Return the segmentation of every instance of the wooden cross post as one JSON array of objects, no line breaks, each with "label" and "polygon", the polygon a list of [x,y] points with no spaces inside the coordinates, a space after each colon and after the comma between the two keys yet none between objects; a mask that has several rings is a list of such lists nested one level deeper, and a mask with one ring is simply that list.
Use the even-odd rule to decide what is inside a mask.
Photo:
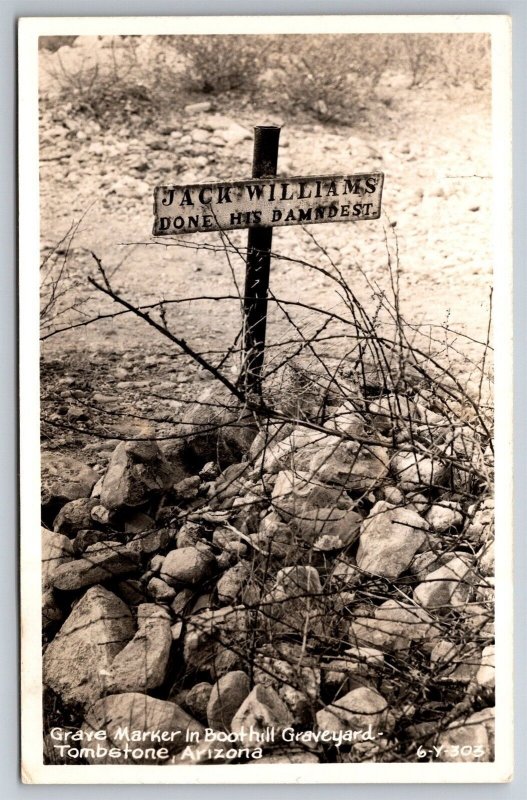
[{"label": "wooden cross post", "polygon": [[[246,393],[261,395],[261,374],[263,366],[265,346],[267,314],[267,307],[273,227],[268,225],[257,228],[250,228],[248,232],[247,254],[243,308],[244,308],[244,349],[242,370],[240,381]],[[279,126],[256,126],[254,130],[254,143],[252,173],[252,179],[276,177],[280,130]]]}]

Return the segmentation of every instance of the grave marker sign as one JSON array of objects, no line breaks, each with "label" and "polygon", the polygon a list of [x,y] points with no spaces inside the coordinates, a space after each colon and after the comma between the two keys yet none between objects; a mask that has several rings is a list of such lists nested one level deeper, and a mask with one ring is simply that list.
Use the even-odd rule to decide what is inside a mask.
[{"label": "grave marker sign", "polygon": [[157,186],[154,191],[154,236],[171,236],[201,232],[248,229],[248,237],[244,301],[244,362],[240,379],[247,391],[261,393],[260,379],[264,355],[272,234],[273,227],[279,226],[374,220],[380,217],[384,175],[380,172],[284,178],[276,176],[280,128],[276,126],[256,126],[255,131],[252,176],[249,180],[198,184]]}]

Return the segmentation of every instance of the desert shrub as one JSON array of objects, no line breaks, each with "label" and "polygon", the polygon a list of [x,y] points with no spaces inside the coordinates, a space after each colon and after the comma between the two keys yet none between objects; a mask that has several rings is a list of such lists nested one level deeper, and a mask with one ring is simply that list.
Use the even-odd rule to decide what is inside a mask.
[{"label": "desert shrub", "polygon": [[423,88],[435,81],[440,81],[443,86],[454,87],[471,84],[478,89],[482,89],[490,78],[490,37],[485,34],[424,34],[398,34],[392,37],[391,56],[391,67],[407,75],[409,79],[409,88]]},{"label": "desert shrub", "polygon": [[185,87],[190,90],[207,94],[220,94],[224,92],[252,92],[257,88],[259,75],[265,69],[266,57],[273,41],[273,37],[261,36],[210,35],[198,36],[164,37],[185,60],[186,69],[182,77]]},{"label": "desert shrub", "polygon": [[270,90],[276,93],[276,100],[313,114],[322,120],[339,120],[345,122],[355,122],[365,112],[379,104],[374,92],[391,59],[391,40],[372,35],[281,36],[279,49],[275,58]]},{"label": "desert shrub", "polygon": [[44,67],[47,77],[51,78],[53,91],[72,104],[73,110],[103,123],[134,113],[148,112],[149,118],[158,106],[173,100],[176,90],[176,79],[177,65],[174,61],[174,53],[160,50],[158,37],[108,37],[103,44],[94,37],[94,46],[69,48],[57,51]]},{"label": "desert shrub", "polygon": [[438,37],[435,46],[435,59],[440,74],[446,85],[456,87],[470,82],[476,89],[482,89],[489,83],[491,74],[490,51],[490,36],[486,34],[447,34]]}]

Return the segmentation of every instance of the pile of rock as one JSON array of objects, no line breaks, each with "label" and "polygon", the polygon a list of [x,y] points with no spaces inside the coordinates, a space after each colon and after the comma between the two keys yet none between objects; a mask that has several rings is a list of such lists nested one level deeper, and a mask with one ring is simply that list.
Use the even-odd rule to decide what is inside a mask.
[{"label": "pile of rock", "polygon": [[[492,514],[489,498],[467,504],[449,460],[452,438],[447,419],[393,393],[359,409],[347,402],[333,408],[326,424],[284,424],[258,433],[257,421],[243,409],[221,402],[211,415],[206,402],[197,405],[184,423],[178,445],[161,449],[155,441],[131,441],[118,443],[102,476],[68,456],[46,455],[43,460],[43,565],[44,683],[62,708],[77,717],[79,728],[113,731],[125,720],[138,729],[240,731],[251,726],[264,735],[267,729],[341,733],[350,729],[373,731],[374,739],[318,746],[293,755],[301,759],[383,760],[391,749],[406,746],[393,732],[429,724],[426,717],[438,719],[437,705],[426,706],[422,686],[448,686],[451,698],[470,689],[480,704],[475,732],[490,754],[493,675],[493,603]],[[175,737],[160,763],[184,763],[185,738]],[[265,745],[265,759],[292,758],[293,749],[281,749],[279,740]],[[469,721],[442,734],[444,741],[467,741]],[[190,759],[207,758],[196,745]],[[394,669],[404,675],[404,687],[394,679]],[[445,701],[444,714],[451,711],[452,699]]]}]

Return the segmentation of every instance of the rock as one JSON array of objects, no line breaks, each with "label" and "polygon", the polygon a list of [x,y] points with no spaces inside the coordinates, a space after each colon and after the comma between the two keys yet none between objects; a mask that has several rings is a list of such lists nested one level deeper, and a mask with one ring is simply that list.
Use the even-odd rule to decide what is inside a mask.
[{"label": "rock", "polygon": [[432,619],[428,613],[418,606],[414,606],[394,600],[388,600],[374,610],[374,616],[362,617],[355,617],[349,625],[349,641],[356,646],[371,646],[378,649],[391,651],[408,650],[412,643],[423,641],[430,642],[440,637],[440,631],[434,624]]},{"label": "rock", "polygon": [[292,566],[280,570],[277,575],[275,585],[272,589],[263,599],[259,607],[262,616],[266,627],[272,636],[285,635],[303,635],[305,630],[312,636],[323,637],[328,630],[327,614],[323,602],[319,572],[314,567],[306,566]]},{"label": "rock", "polygon": [[487,707],[471,715],[467,721],[477,725],[480,724],[484,725],[488,736],[489,746],[488,756],[489,760],[493,760],[494,756],[495,738],[495,707]]},{"label": "rock", "polygon": [[218,130],[217,133],[229,146],[235,147],[246,140],[248,141],[252,139],[252,135],[250,131],[233,121],[228,128]]},{"label": "rock", "polygon": [[210,682],[199,682],[189,689],[185,694],[184,705],[193,717],[207,725],[207,709],[213,686]]},{"label": "rock", "polygon": [[474,680],[477,671],[481,656],[479,649],[472,644],[461,646],[446,640],[440,640],[434,647],[431,653],[430,659],[432,667],[438,667],[441,671],[440,680],[449,682],[470,683]]},{"label": "rock", "polygon": [[44,632],[48,627],[54,623],[60,622],[64,618],[64,613],[62,609],[59,605],[52,589],[43,589],[42,594],[42,628]]},{"label": "rock", "polygon": [[163,456],[156,443],[152,441],[131,441],[120,443],[113,452],[102,484],[100,499],[102,505],[109,510],[140,506],[153,496],[169,488],[173,482],[173,474],[170,466]]},{"label": "rock", "polygon": [[493,688],[495,685],[495,645],[489,645],[483,649],[481,663],[476,675],[476,680],[478,684],[486,688]]},{"label": "rock", "polygon": [[438,746],[444,748],[440,751],[439,760],[446,762],[461,763],[487,761],[491,759],[488,733],[484,723],[474,720],[473,716],[466,718],[462,718],[450,724],[444,732],[439,734],[438,741]]},{"label": "rock", "polygon": [[197,115],[202,113],[206,113],[210,111],[212,107],[211,101],[203,101],[185,105],[184,110],[185,114],[192,115]]},{"label": "rock", "polygon": [[124,532],[127,534],[141,534],[145,532],[150,531],[156,527],[155,521],[148,515],[141,512],[135,512],[130,515],[127,515],[124,525]]},{"label": "rock", "polygon": [[45,651],[43,663],[43,683],[56,692],[65,704],[77,704],[87,707],[104,694],[106,674],[113,660],[135,633],[131,613],[123,601],[101,586],[96,586],[89,589],[74,607],[61,629]]},{"label": "rock", "polygon": [[399,488],[406,491],[421,487],[428,488],[442,485],[447,473],[447,465],[437,458],[432,458],[427,455],[411,451],[396,453],[391,462],[391,469],[396,477]]},{"label": "rock", "polygon": [[183,623],[181,620],[171,625],[171,630],[172,640],[175,642],[179,642],[182,636],[183,632]]},{"label": "rock", "polygon": [[199,473],[199,477],[204,481],[208,481],[215,480],[218,475],[218,469],[216,463],[212,461],[206,463]]},{"label": "rock", "polygon": [[491,542],[494,538],[494,504],[492,499],[488,498],[484,502],[481,507],[476,510],[469,508],[469,514],[473,514],[472,519],[464,531],[464,536],[471,542],[476,544],[480,542]]},{"label": "rock", "polygon": [[[239,606],[227,606],[220,609],[210,609],[193,615],[187,618],[186,627],[183,644],[184,661],[188,669],[202,671],[207,670],[214,673],[219,677],[219,661],[222,653],[228,653],[223,658],[224,665],[228,665],[224,672],[236,669],[237,658],[236,653],[244,651],[244,644],[249,622],[247,610]],[[230,657],[229,647],[232,643],[234,650],[234,658]]]},{"label": "rock", "polygon": [[93,498],[79,498],[79,499],[68,502],[61,509],[55,518],[53,528],[57,533],[61,533],[73,539],[80,530],[89,528],[92,522],[91,513],[92,509],[98,505],[98,500]]},{"label": "rock", "polygon": [[[93,506],[90,513],[91,519],[98,524],[103,525],[109,525],[112,517],[112,512],[97,502],[97,504]],[[102,487],[102,478],[97,484],[99,488],[97,495],[92,494],[92,499],[96,499],[97,501],[100,496],[100,490]]]},{"label": "rock", "polygon": [[374,488],[386,475],[388,471],[389,457],[388,451],[385,447],[365,445],[354,441],[341,441],[337,445],[333,443],[319,448],[310,461],[309,470],[315,476],[317,480],[341,487],[349,491],[367,492]]},{"label": "rock", "polygon": [[150,579],[147,585],[147,591],[153,599],[161,603],[169,603],[176,597],[176,591],[164,581],[160,578],[154,577]]},{"label": "rock", "polygon": [[[288,651],[285,646],[292,643],[281,642],[281,650],[273,644],[264,646],[256,652],[254,663],[253,675],[254,683],[272,687],[280,694],[283,687],[288,686],[293,689],[302,691],[303,695],[309,699],[311,704],[317,701],[320,691],[321,672],[319,668],[309,663],[309,659],[298,646]],[[289,700],[294,700],[293,696],[289,696]]]},{"label": "rock", "polygon": [[201,526],[186,520],[176,535],[176,544],[177,548],[182,548],[196,545],[199,541],[204,541],[205,534]]},{"label": "rock", "polygon": [[336,409],[326,423],[326,427],[332,428],[352,438],[356,436],[361,437],[366,437],[366,425],[363,416],[357,410],[352,402],[347,401]]},{"label": "rock", "polygon": [[392,394],[383,397],[370,403],[369,409],[371,424],[379,431],[386,434],[394,430],[399,430],[406,427],[410,424],[416,425],[420,421],[415,404],[407,398],[401,395]]},{"label": "rock", "polygon": [[[385,657],[383,652],[377,648],[355,645],[345,650],[348,661],[348,671],[353,673],[367,676],[372,674],[372,669],[383,667]],[[331,662],[328,666],[334,669],[339,669],[340,661]]]},{"label": "rock", "polygon": [[450,529],[460,527],[464,520],[458,503],[447,503],[443,502],[440,504],[434,504],[430,509],[426,515],[426,519],[430,525],[432,530],[438,533],[443,533]]},{"label": "rock", "polygon": [[160,576],[164,580],[170,585],[184,584],[197,585],[212,577],[216,569],[216,561],[213,555],[207,550],[201,550],[195,547],[185,547],[170,551],[164,560]]},{"label": "rock", "polygon": [[87,530],[82,530],[77,533],[72,543],[74,552],[77,557],[81,556],[87,548],[94,544],[110,540],[116,534],[110,531],[105,531],[93,529],[85,529]]},{"label": "rock", "polygon": [[330,705],[325,707],[316,714],[317,725],[320,730],[337,731],[353,729],[366,731],[370,726],[373,734],[389,730],[394,725],[388,710],[388,705],[384,697],[372,688],[363,686],[352,690]]},{"label": "rock", "polygon": [[214,530],[212,541],[214,545],[228,553],[241,558],[247,554],[247,546],[245,543],[235,530],[225,527],[221,527]]},{"label": "rock", "polygon": [[149,566],[150,570],[154,573],[160,572],[165,556],[158,554],[151,558]]},{"label": "rock", "polygon": [[137,613],[138,629],[134,636],[116,656],[111,665],[106,683],[106,692],[110,694],[126,692],[146,692],[159,687],[164,683],[172,643],[171,622],[168,612],[155,604],[144,603],[138,606]]},{"label": "rock", "polygon": [[89,497],[93,487],[98,479],[97,473],[89,467],[70,456],[62,455],[56,452],[48,453],[44,451],[41,456],[41,504],[45,512],[54,516],[65,503],[77,499]]},{"label": "rock", "polygon": [[199,466],[211,461],[219,463],[222,468],[239,461],[244,454],[248,452],[257,431],[253,418],[228,390],[218,386],[213,386],[206,389],[199,397],[196,403],[191,406],[177,431],[184,439],[189,458]]},{"label": "rock", "polygon": [[491,540],[488,544],[484,544],[476,556],[476,562],[478,566],[478,569],[482,576],[487,577],[494,575],[495,571],[495,544]]},{"label": "rock", "polygon": [[196,475],[181,479],[174,486],[174,491],[177,498],[181,500],[192,500],[198,495],[201,484],[201,479]]},{"label": "rock", "polygon": [[382,492],[384,499],[391,504],[395,506],[401,506],[405,505],[405,499],[403,493],[395,486],[383,486]]},{"label": "rock", "polygon": [[258,683],[247,696],[233,717],[230,728],[233,733],[239,732],[243,729],[247,730],[252,726],[255,731],[264,732],[267,728],[274,727],[277,732],[292,724],[292,716],[286,705],[272,687],[268,687]]},{"label": "rock", "polygon": [[116,592],[129,606],[137,606],[149,600],[142,582],[138,580],[130,579],[125,579],[117,583]]},{"label": "rock", "polygon": [[471,589],[471,585],[469,581],[471,570],[470,558],[464,553],[461,557],[453,553],[451,558],[442,566],[427,575],[426,579],[415,588],[413,594],[414,600],[424,607],[433,609],[437,612],[447,612],[452,607],[462,606],[467,602]]},{"label": "rock", "polygon": [[384,501],[379,501],[373,506],[368,517],[362,524],[357,555],[357,565],[362,570],[394,580],[407,570],[416,553],[426,540],[427,522],[417,513],[407,508],[396,507]]},{"label": "rock", "polygon": [[250,455],[254,468],[257,473],[265,472],[274,474],[285,468],[296,470],[308,470],[311,459],[323,443],[338,446],[342,440],[338,437],[332,436],[325,433],[300,426],[293,427],[281,425],[273,429],[267,429],[258,436],[253,445],[258,444],[257,453],[251,448]]},{"label": "rock", "polygon": [[188,587],[177,592],[176,596],[171,604],[171,608],[175,615],[180,615],[186,613],[195,597],[195,592]]},{"label": "rock", "polygon": [[251,569],[249,562],[241,561],[229,569],[222,575],[216,586],[218,598],[221,602],[228,602],[233,603],[241,592],[250,577]]},{"label": "rock", "polygon": [[273,557],[283,560],[291,553],[294,546],[294,537],[290,526],[283,522],[277,513],[273,511],[263,518],[260,523],[258,533],[252,535],[251,537],[255,542],[258,548],[266,553],[270,553]]},{"label": "rock", "polygon": [[299,725],[312,725],[312,702],[304,692],[289,685],[285,684],[279,687],[278,692],[280,698],[284,701],[292,716],[292,724],[296,726]]},{"label": "rock", "polygon": [[41,529],[42,547],[42,587],[43,591],[51,589],[53,585],[53,581],[55,573],[58,567],[65,563],[72,561],[74,557],[72,542],[65,536],[59,533],[50,531],[42,527]]},{"label": "rock", "polygon": [[250,683],[248,675],[239,669],[223,675],[213,686],[207,706],[207,717],[210,727],[217,730],[229,731],[234,716],[250,692]]},{"label": "rock", "polygon": [[163,529],[148,531],[137,535],[126,545],[129,552],[134,553],[141,557],[154,555],[166,549],[172,541],[173,534],[173,530],[169,528],[161,528]]},{"label": "rock", "polygon": [[363,574],[356,564],[343,557],[338,559],[330,575],[330,584],[342,588],[352,588],[358,585],[361,581]]},{"label": "rock", "polygon": [[[170,755],[181,751],[186,745],[186,731],[196,732],[200,740],[204,732],[203,727],[176,704],[151,697],[147,695],[134,692],[107,696],[93,705],[86,715],[83,731],[90,732],[104,730],[108,741],[99,742],[109,750],[108,743],[112,743],[114,747],[124,746],[125,741],[118,739],[118,730],[140,731],[144,738],[142,742],[131,743],[130,747],[146,749],[153,748],[157,750],[166,747]],[[112,758],[106,755],[99,757],[95,755],[87,759],[90,764],[130,764],[130,757]],[[145,764],[168,763],[166,758],[142,757],[132,760],[136,764]],[[158,733],[163,737],[161,743],[155,739]]]},{"label": "rock", "polygon": [[[86,586],[90,586],[110,580],[117,576],[138,571],[139,559],[135,553],[131,553],[126,546],[118,542],[107,541],[92,545],[85,550],[84,557],[64,564],[57,568],[53,577],[53,584],[55,588],[64,591],[75,591]],[[95,552],[91,548],[98,548]]]},{"label": "rock", "polygon": [[443,553],[439,554],[433,550],[425,550],[415,556],[408,570],[409,573],[415,576],[420,580],[422,580],[429,574],[440,567],[451,558],[451,553]]},{"label": "rock", "polygon": [[[245,463],[235,463],[228,466],[217,478],[214,483],[213,500],[222,508],[228,508],[232,507],[232,501],[237,497],[244,494],[246,486],[247,478],[250,468],[249,464]],[[231,503],[225,502],[231,500]]]},{"label": "rock", "polygon": [[325,534],[336,537],[340,540],[342,547],[353,543],[358,536],[362,517],[354,511],[354,505],[341,489],[328,486],[313,479],[308,473],[285,470],[278,474],[272,494],[273,508],[283,520],[309,544],[313,544],[316,539]]}]

